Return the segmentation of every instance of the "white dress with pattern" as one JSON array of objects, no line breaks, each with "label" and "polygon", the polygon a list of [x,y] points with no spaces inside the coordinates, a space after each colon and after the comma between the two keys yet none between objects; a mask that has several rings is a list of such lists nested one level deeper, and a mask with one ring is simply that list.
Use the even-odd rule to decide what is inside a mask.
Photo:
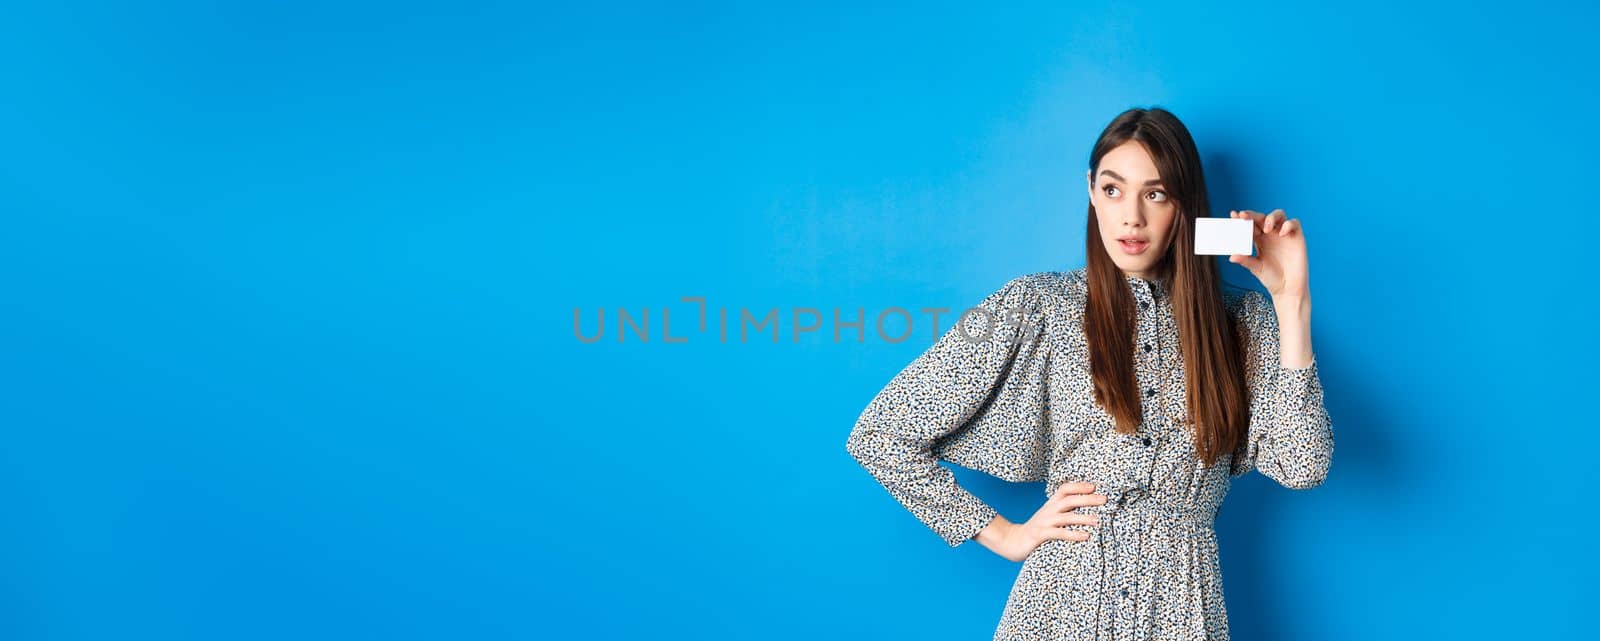
[{"label": "white dress with pattern", "polygon": [[1045,481],[1046,496],[1066,481],[1091,481],[1108,497],[1106,504],[1077,510],[1100,516],[1100,525],[1070,527],[1091,532],[1089,541],[1046,540],[1023,562],[994,635],[995,640],[1227,640],[1228,633],[1214,521],[1231,480],[1254,467],[1286,488],[1305,489],[1322,484],[1330,467],[1334,439],[1315,362],[1303,368],[1283,368],[1279,362],[1277,317],[1271,304],[1261,292],[1224,287],[1227,311],[1249,329],[1245,346],[1251,413],[1247,440],[1210,467],[1197,460],[1191,432],[1167,417],[1186,417],[1184,368],[1170,301],[1162,283],[1124,275],[1137,304],[1134,358],[1144,417],[1136,435],[1117,433],[1111,416],[1094,402],[1082,321],[1087,294],[1085,268],[1018,276],[989,296],[893,378],[866,406],[848,438],[847,449],[901,504],[952,547],[974,537],[998,512],[958,484],[940,459],[1013,482]]}]

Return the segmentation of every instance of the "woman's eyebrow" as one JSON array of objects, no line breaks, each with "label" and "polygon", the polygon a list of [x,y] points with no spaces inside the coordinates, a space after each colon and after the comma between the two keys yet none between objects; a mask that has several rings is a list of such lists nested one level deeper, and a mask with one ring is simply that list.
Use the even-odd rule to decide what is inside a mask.
[{"label": "woman's eyebrow", "polygon": [[[1101,172],[1102,175],[1108,175],[1113,179],[1126,182],[1126,179],[1111,170],[1107,169]],[[1147,186],[1154,185],[1158,185],[1163,182],[1160,178],[1147,180],[1144,184]]]}]

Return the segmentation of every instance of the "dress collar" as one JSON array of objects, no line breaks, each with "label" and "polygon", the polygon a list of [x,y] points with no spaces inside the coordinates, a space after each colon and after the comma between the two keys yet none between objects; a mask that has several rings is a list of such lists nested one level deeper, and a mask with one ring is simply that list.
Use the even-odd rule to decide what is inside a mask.
[{"label": "dress collar", "polygon": [[1136,293],[1142,292],[1150,295],[1153,297],[1163,295],[1167,292],[1167,283],[1162,280],[1149,280],[1125,274],[1125,279],[1132,290]]}]

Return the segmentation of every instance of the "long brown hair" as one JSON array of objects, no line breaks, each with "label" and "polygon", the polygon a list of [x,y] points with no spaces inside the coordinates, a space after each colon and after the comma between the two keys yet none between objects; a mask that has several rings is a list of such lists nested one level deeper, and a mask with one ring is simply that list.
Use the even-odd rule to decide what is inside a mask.
[{"label": "long brown hair", "polygon": [[[1150,155],[1177,210],[1166,254],[1153,270],[1156,278],[1165,282],[1178,329],[1186,381],[1187,422],[1194,426],[1196,455],[1209,466],[1223,453],[1235,450],[1247,430],[1249,410],[1240,332],[1223,301],[1218,267],[1213,257],[1194,255],[1193,240],[1194,218],[1211,215],[1200,157],[1188,130],[1172,113],[1157,107],[1149,109],[1130,109],[1118,115],[1103,131],[1091,151],[1090,169],[1092,180],[1105,153],[1132,139],[1142,144]],[[1092,199],[1088,208],[1086,262],[1088,293],[1084,322],[1096,402],[1115,418],[1117,432],[1135,434],[1143,416],[1134,367],[1136,320],[1133,296],[1124,275],[1111,258],[1102,241]]]}]

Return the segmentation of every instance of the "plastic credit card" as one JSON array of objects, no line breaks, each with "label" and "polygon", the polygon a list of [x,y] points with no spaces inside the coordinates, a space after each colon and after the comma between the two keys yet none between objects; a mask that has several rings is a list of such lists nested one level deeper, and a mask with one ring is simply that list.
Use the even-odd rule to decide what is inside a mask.
[{"label": "plastic credit card", "polygon": [[1253,242],[1254,222],[1247,218],[1226,218],[1202,217],[1196,219],[1194,248],[1196,255],[1232,255],[1236,254],[1249,255],[1253,254]]}]

